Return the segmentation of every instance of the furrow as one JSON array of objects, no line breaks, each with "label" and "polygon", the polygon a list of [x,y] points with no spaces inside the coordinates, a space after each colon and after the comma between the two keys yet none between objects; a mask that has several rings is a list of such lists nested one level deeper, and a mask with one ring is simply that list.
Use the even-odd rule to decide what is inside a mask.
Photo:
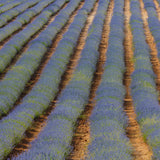
[{"label": "furrow", "polygon": [[156,80],[155,78],[156,84],[156,88],[159,94],[158,101],[159,99],[159,104],[160,102],[160,63],[158,57],[158,53],[156,45],[155,40],[150,30],[147,19],[148,19],[148,14],[146,10],[144,9],[144,5],[143,1],[140,1],[140,5],[143,23],[144,30],[146,38],[146,41],[150,49],[150,62],[151,60],[153,70],[156,76]]},{"label": "furrow", "polygon": [[136,119],[136,115],[135,110],[133,104],[133,100],[130,91],[131,79],[131,75],[134,70],[133,48],[132,44],[133,44],[132,38],[133,36],[130,27],[130,23],[129,25],[131,15],[130,8],[130,2],[129,0],[125,0],[125,12],[124,10],[125,18],[125,35],[124,44],[125,54],[124,59],[125,61],[126,71],[124,75],[124,84],[126,88],[126,94],[124,102],[124,110],[125,112],[128,117],[128,126],[126,129],[126,133],[129,138],[132,145],[133,149],[132,155],[135,160],[140,160],[144,159],[147,160],[151,160],[152,153],[149,146],[148,145],[144,140],[142,135],[140,127]]},{"label": "furrow", "polygon": [[153,0],[153,1],[156,7],[157,15],[157,16],[160,22],[160,6],[157,0]]},{"label": "furrow", "polygon": [[114,1],[112,0],[111,0],[107,11],[105,21],[103,27],[102,37],[99,48],[99,53],[100,53],[98,62],[97,63],[96,70],[92,81],[92,85],[90,91],[89,100],[87,105],[86,105],[84,110],[78,119],[76,123],[76,126],[72,141],[73,150],[72,151],[68,156],[66,159],[67,160],[76,160],[80,159],[82,160],[86,159],[88,150],[88,145],[90,141],[90,126],[89,121],[88,121],[95,104],[95,99],[94,101],[96,91],[100,83],[102,74],[103,74],[103,66],[106,60],[106,53],[108,44],[108,40],[110,29],[110,23],[113,12]]}]

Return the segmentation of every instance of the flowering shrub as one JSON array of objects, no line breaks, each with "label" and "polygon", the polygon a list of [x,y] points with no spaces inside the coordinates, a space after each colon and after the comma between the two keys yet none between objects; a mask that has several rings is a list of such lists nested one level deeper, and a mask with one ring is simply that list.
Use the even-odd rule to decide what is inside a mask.
[{"label": "flowering shrub", "polygon": [[[73,4],[70,8],[70,4],[63,10],[60,13],[55,19],[39,36],[38,38],[33,41],[31,41],[28,50],[23,53],[23,54],[13,67],[7,73],[5,77],[0,83],[0,100],[1,98],[0,105],[0,115],[9,111],[14,103],[18,98],[31,76],[39,65],[41,59],[47,50],[55,36],[65,24],[69,18],[69,16],[73,11],[78,4],[77,3],[79,2],[72,2]],[[0,52],[0,53],[3,58],[0,59],[0,61],[4,63],[9,60],[10,55],[11,56],[20,49],[20,45],[24,45],[21,43],[25,43],[27,36],[27,40],[29,38],[28,33],[32,31],[32,35],[37,26],[40,25],[44,24],[48,20],[49,16],[45,12],[44,14],[39,16],[39,19],[37,19],[33,22],[31,23],[29,28],[24,28],[24,33],[22,32],[18,33],[17,36],[12,38]],[[53,34],[49,34],[50,40],[46,42],[46,37],[45,37],[49,30]],[[57,27],[56,27],[59,22],[63,18],[63,23]],[[63,4],[66,0],[58,0]],[[66,9],[68,13],[68,14],[64,13]],[[42,41],[42,37],[44,42],[40,41],[40,37]],[[62,15],[66,15],[64,16],[62,17]],[[43,44],[46,43],[46,45]],[[68,9],[71,8],[70,10]]]},{"label": "flowering shrub", "polygon": [[[145,40],[145,38],[142,20],[141,18],[141,14],[139,6],[139,2],[135,0],[131,0],[131,3],[132,21],[130,22],[132,30],[135,58],[135,70],[132,75],[131,91],[135,108],[136,109],[137,119],[140,125],[144,138],[147,142],[152,148],[153,152],[153,158],[158,159],[159,159],[160,155],[160,151],[159,153],[160,147],[160,141],[158,137],[160,137],[160,131],[159,133],[160,127],[160,107],[158,103],[158,96],[156,90],[155,80],[155,76],[153,72],[149,54],[149,49]],[[155,14],[151,14],[155,10],[154,5],[150,0],[145,0],[144,3],[145,7],[146,7],[148,12],[153,16]],[[145,48],[144,52],[140,51],[140,46],[145,46]],[[151,27],[155,27],[154,25]]]},{"label": "flowering shrub", "polygon": [[[51,159],[59,159],[57,160],[63,159],[69,152],[72,149],[71,142],[73,135],[74,127],[77,119],[80,115],[88,101],[89,92],[94,72],[96,68],[96,64],[98,57],[98,48],[100,43],[103,26],[105,15],[108,6],[109,0],[100,0],[96,15],[91,26],[89,30],[89,35],[87,38],[85,46],[82,52],[81,57],[71,80],[67,86],[62,92],[61,96],[58,98],[58,102],[57,106],[54,110],[49,117],[47,125],[36,140],[32,143],[32,147],[29,151],[24,153],[15,159],[29,159],[27,158],[36,159],[38,156],[41,160],[43,157],[51,157]],[[91,1],[86,1],[83,8],[79,11],[81,15],[76,15],[79,17],[87,17],[87,12],[91,10],[96,0]],[[77,25],[80,26],[80,22],[79,25],[76,17],[74,22],[73,22],[76,27],[78,32]],[[54,61],[50,61],[47,65],[54,65]],[[48,71],[46,74],[47,75],[48,73],[53,74]],[[66,37],[67,38],[69,37],[69,33]],[[76,32],[71,36],[72,38]],[[58,59],[56,55],[55,60]],[[97,23],[98,20],[101,23]],[[54,76],[57,77],[57,74]],[[64,60],[64,58],[61,59]],[[55,53],[53,56],[54,57]],[[58,70],[58,65],[57,68]]]},{"label": "flowering shrub", "polygon": [[[46,6],[55,1],[56,0],[47,0],[43,1],[40,1],[38,4],[31,8],[26,9],[25,12],[17,16],[17,18],[12,22],[8,24],[2,28],[0,30],[0,41],[4,40],[6,38],[14,32],[21,28],[22,26],[23,25],[29,22],[33,16],[34,16],[42,11]],[[46,8],[46,9],[50,7],[50,6]],[[34,2],[33,0],[32,2]],[[44,3],[45,1],[45,5]]]},{"label": "flowering shrub", "polygon": [[[6,43],[0,51],[0,72],[2,72],[11,61],[12,59],[16,54],[30,38],[32,36],[39,30],[42,28],[52,15],[56,13],[61,7],[65,2],[67,0],[60,0],[50,5],[55,7],[56,8],[51,11],[47,10],[47,9],[43,12],[31,23],[23,30],[14,36],[11,40]],[[2,32],[1,30],[0,33],[2,39],[6,38],[6,33],[10,32],[8,30],[4,30],[4,32],[2,28]],[[19,22],[15,23],[19,26],[21,26],[21,23]],[[25,20],[25,19],[26,18],[22,19]],[[56,28],[55,30],[57,31]]]},{"label": "flowering shrub", "polygon": [[[39,80],[36,84],[32,90],[23,100],[22,104],[18,105],[11,113],[0,122],[1,123],[0,127],[2,132],[0,134],[0,142],[1,140],[0,149],[0,158],[4,156],[9,153],[15,143],[18,143],[21,138],[22,138],[25,131],[31,124],[35,117],[41,115],[48,106],[50,102],[55,96],[58,90],[58,88],[61,77],[65,70],[70,57],[74,50],[77,41],[87,18],[88,13],[90,12],[93,7],[95,0],[85,2],[84,6],[79,10],[73,22],[70,26],[68,30],[63,36],[62,40],[59,43],[57,48],[55,52],[46,66]],[[61,158],[67,150],[65,147],[71,139],[65,141],[64,144],[60,142],[63,136],[67,138],[67,134],[73,130],[69,127],[74,127],[71,125],[64,125],[69,121],[64,119],[63,121],[56,120],[57,126],[62,126],[52,135],[57,135],[60,137],[52,145],[56,145],[57,147],[50,150],[49,147],[47,153],[40,156],[41,157],[50,156],[49,151],[55,153],[55,157]],[[67,9],[67,15],[64,9],[61,13],[60,12],[61,17],[65,18],[64,14],[69,17],[69,15],[79,4],[80,0],[74,1],[69,2]],[[36,42],[34,42],[35,48],[38,48],[38,44],[43,47],[46,45],[42,45],[42,37]],[[38,58],[36,57],[39,53],[38,54],[34,53],[30,58],[32,57],[34,62]],[[30,70],[30,65],[32,65],[32,61],[31,64],[24,67],[26,70]],[[36,155],[30,159],[37,159],[38,155]],[[12,126],[9,125],[9,121],[13,121]],[[6,146],[5,138],[7,138],[7,144]],[[66,136],[62,135],[67,131]],[[47,36],[47,32],[45,33],[43,34]],[[47,134],[51,133],[48,130]],[[59,131],[63,134],[58,134]],[[30,155],[25,158],[31,157]],[[55,28],[52,28],[53,32]],[[39,49],[43,51],[43,48]],[[24,59],[28,59],[25,56]],[[21,85],[18,82],[17,85]],[[56,24],[56,19],[54,23]],[[58,149],[61,148],[61,151]],[[46,39],[44,39],[44,43]],[[10,127],[12,128],[10,131]],[[59,18],[57,22],[58,23]],[[63,130],[63,132],[60,131]]]},{"label": "flowering shrub", "polygon": [[23,3],[17,6],[18,7],[13,8],[8,11],[7,11],[4,13],[0,15],[0,27],[2,27],[4,25],[10,20],[14,17],[18,15],[22,12],[24,11],[31,6],[32,6],[40,1],[41,0],[28,0],[24,2],[25,3],[20,2]]},{"label": "flowering shrub", "polygon": [[[25,2],[25,0],[16,0],[10,1],[8,0],[8,3],[6,0],[2,1],[4,0],[1,0],[0,4],[3,3],[4,5],[0,7],[0,14],[4,12],[17,6],[20,5],[20,4]],[[5,2],[4,3],[4,1],[5,1]],[[6,2],[7,2],[7,3],[6,4]]]},{"label": "flowering shrub", "polygon": [[130,146],[128,138],[126,137],[124,127],[126,124],[127,119],[123,112],[123,102],[125,94],[125,89],[122,82],[123,78],[124,70],[124,53],[123,44],[124,34],[123,32],[124,28],[123,24],[124,18],[123,13],[124,1],[120,0],[116,0],[118,1],[114,1],[114,7],[113,14],[110,25],[110,31],[108,43],[108,47],[106,55],[107,55],[107,59],[104,68],[104,74],[103,72],[101,83],[96,92],[96,105],[92,112],[90,119],[91,133],[91,143],[89,146],[89,152],[88,159],[92,160],[99,159],[120,159],[127,160],[131,159],[130,150],[131,146]]}]

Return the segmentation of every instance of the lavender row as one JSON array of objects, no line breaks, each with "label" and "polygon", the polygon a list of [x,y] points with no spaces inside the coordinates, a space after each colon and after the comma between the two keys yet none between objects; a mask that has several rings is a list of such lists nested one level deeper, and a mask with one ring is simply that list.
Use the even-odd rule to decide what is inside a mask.
[{"label": "lavender row", "polygon": [[28,0],[18,6],[0,15],[0,27],[5,26],[3,25],[7,24],[7,22],[18,15],[23,12],[28,8],[31,7],[36,4],[40,1],[42,0]]},{"label": "lavender row", "polygon": [[[9,111],[22,92],[25,86],[25,85],[29,80],[31,76],[37,68],[39,65],[42,58],[51,44],[56,35],[67,22],[71,13],[72,13],[77,5],[78,2],[73,3],[72,1],[65,9],[63,9],[51,24],[34,40],[30,43],[28,50],[23,53],[23,54],[13,67],[9,70],[2,81],[0,81],[0,115],[5,114]],[[13,42],[12,45],[14,44],[18,46],[23,40],[23,35],[17,37],[17,39],[21,38],[21,41],[19,40]],[[57,3],[63,5],[65,2],[65,0],[58,0]],[[57,5],[56,5],[54,11],[58,10]],[[37,24],[36,26],[32,26],[35,27],[31,29],[36,28]],[[27,36],[27,29],[25,33]],[[38,21],[36,21],[40,23],[42,22]],[[73,4],[73,6],[70,5]],[[60,10],[60,5],[59,8]],[[10,49],[9,47],[8,50]]]},{"label": "lavender row", "polygon": [[[22,27],[22,25],[23,25],[29,22],[32,18],[33,17],[40,13],[45,7],[51,3],[52,3],[56,0],[43,0],[45,1],[40,1],[38,4],[31,8],[27,9],[26,10],[26,11],[18,16],[15,21],[14,21],[10,23],[4,27],[0,29],[0,41],[4,40],[6,38],[16,31]],[[51,5],[44,10],[45,11],[49,10],[54,9],[53,4]]]},{"label": "lavender row", "polygon": [[0,7],[3,6],[8,3],[12,2],[14,0],[1,0],[0,3]]},{"label": "lavender row", "polygon": [[125,88],[123,85],[123,75],[125,70],[124,63],[124,51],[123,46],[124,32],[123,34],[124,26],[123,24],[124,20],[123,10],[124,4],[124,0],[114,0],[114,6],[112,19],[110,25],[110,33],[108,43],[108,48],[106,53],[107,57],[107,60],[104,66],[104,72],[102,78],[101,83],[96,92],[96,104],[92,112],[89,122],[90,122],[91,142],[88,149],[89,151],[88,158],[89,160],[102,159],[119,159],[128,160],[132,159],[130,152],[131,147],[129,143],[129,140],[125,134],[125,130],[124,128],[126,125],[127,119],[123,111],[123,104],[125,96]]},{"label": "lavender row", "polygon": [[27,0],[15,0],[10,2],[9,2],[4,5],[0,7],[0,14],[4,12],[17,6],[20,5],[20,4],[25,2]]},{"label": "lavender row", "polygon": [[[6,117],[0,122],[0,128],[2,132],[0,132],[0,139],[1,143],[0,150],[0,155],[4,155],[5,152],[11,150],[12,146],[16,143],[22,138],[25,131],[31,124],[35,117],[41,115],[43,111],[47,108],[51,100],[55,98],[56,92],[57,94],[59,84],[61,77],[65,70],[70,57],[73,53],[81,31],[86,21],[88,14],[94,6],[95,0],[85,2],[84,6],[79,10],[73,22],[66,33],[64,34],[63,38],[59,43],[57,48],[55,52],[46,66],[39,80],[35,86],[29,94],[24,98],[22,103],[18,106]],[[57,150],[57,157],[63,157],[65,153],[62,149],[61,152]],[[72,7],[76,4],[78,5],[80,1],[70,1],[70,6]],[[29,159],[37,159],[36,155]],[[49,33],[47,36],[50,37]]]},{"label": "lavender row", "polygon": [[[57,0],[56,2],[49,5],[37,18],[24,29],[22,31],[17,34],[12,38],[4,45],[0,51],[0,72],[2,72],[9,64],[14,56],[18,53],[23,46],[29,41],[30,37],[34,35],[37,32],[45,25],[52,15],[59,11],[66,1],[67,0]],[[4,33],[3,30],[1,36],[4,37],[3,35],[5,35],[5,31]]]},{"label": "lavender row", "polygon": [[136,0],[131,0],[131,10],[132,14],[130,24],[132,29],[133,39],[134,50],[135,64],[135,70],[132,74],[131,92],[133,99],[134,104],[136,111],[138,123],[139,123],[143,134],[144,138],[153,150],[153,157],[158,160],[160,156],[160,151],[159,153],[160,147],[160,114],[160,107],[158,103],[158,96],[156,90],[155,80],[155,76],[153,72],[151,63],[150,61],[149,50],[148,46],[145,40],[145,36],[143,26],[143,22],[141,16],[141,12],[139,7],[140,5],[138,1]]},{"label": "lavender row", "polygon": [[[54,15],[57,11],[61,9],[61,8],[64,4],[66,0],[61,0],[59,1],[57,0],[55,3],[51,4],[31,23],[23,30],[17,34],[12,38],[4,45],[0,51],[0,71],[2,72],[11,61],[12,59],[16,54],[30,38],[32,36],[45,25],[52,15]],[[7,31],[5,32],[2,31],[1,34],[2,32],[1,36],[4,37],[3,35],[5,35]],[[49,9],[52,8],[53,10]]]},{"label": "lavender row", "polygon": [[35,159],[39,157],[49,159],[49,158],[58,160],[63,159],[69,152],[72,148],[71,143],[73,135],[75,125],[78,117],[79,117],[88,101],[89,94],[94,72],[96,68],[96,64],[98,59],[98,50],[101,38],[103,26],[105,18],[105,14],[108,6],[109,0],[100,0],[96,15],[91,26],[89,27],[88,35],[84,49],[82,50],[81,57],[77,66],[74,72],[71,80],[67,86],[62,92],[61,96],[58,98],[58,102],[56,107],[49,117],[46,126],[37,139],[32,143],[32,147],[29,151],[24,153],[15,159]]},{"label": "lavender row", "polygon": [[144,0],[144,7],[148,13],[148,22],[150,30],[155,40],[156,45],[158,52],[158,58],[160,61],[160,21],[159,21],[157,16],[156,9],[154,2],[151,0]]}]

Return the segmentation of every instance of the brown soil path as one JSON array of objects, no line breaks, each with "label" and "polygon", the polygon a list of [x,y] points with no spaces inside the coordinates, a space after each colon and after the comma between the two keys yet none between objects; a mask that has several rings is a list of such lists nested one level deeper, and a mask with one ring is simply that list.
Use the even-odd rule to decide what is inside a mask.
[{"label": "brown soil path", "polygon": [[131,97],[130,93],[131,75],[134,70],[133,58],[132,39],[132,35],[129,22],[131,14],[130,9],[130,2],[129,0],[125,0],[125,6],[124,10],[125,20],[125,35],[124,44],[125,54],[124,59],[125,61],[126,71],[124,75],[124,84],[126,88],[126,95],[124,101],[124,110],[128,118],[128,126],[126,129],[126,133],[131,143],[133,151],[132,154],[134,160],[151,160],[152,153],[149,147],[145,142],[142,135],[139,124],[138,123],[136,119],[136,114],[134,109],[132,97]]},{"label": "brown soil path", "polygon": [[157,0],[153,0],[153,1],[156,7],[157,15],[157,16],[160,22],[160,6]]},{"label": "brown soil path", "polygon": [[[156,78],[156,84],[157,90],[159,93],[159,103],[160,101],[160,64],[157,54],[158,56],[158,52],[157,50],[155,41],[149,28],[148,21],[147,22],[148,15],[147,11],[144,9],[144,5],[143,0],[140,0],[141,15],[142,15],[144,29],[146,37],[146,41],[148,45],[149,45],[151,58],[150,58],[152,65],[153,70],[157,77]],[[160,18],[160,12],[158,17]]]},{"label": "brown soil path", "polygon": [[97,63],[96,72],[94,73],[94,77],[92,81],[92,85],[90,90],[89,101],[85,108],[83,112],[77,121],[75,132],[72,141],[72,145],[74,148],[73,150],[66,159],[67,160],[83,160],[87,157],[87,153],[89,151],[87,150],[90,140],[90,129],[89,118],[94,107],[95,103],[94,99],[96,95],[96,91],[101,81],[101,77],[103,73],[103,67],[106,60],[106,53],[108,45],[108,41],[110,29],[110,23],[112,16],[114,4],[114,0],[111,0],[108,8],[103,29],[102,37],[101,42],[99,48],[99,53],[100,53],[98,62]]}]

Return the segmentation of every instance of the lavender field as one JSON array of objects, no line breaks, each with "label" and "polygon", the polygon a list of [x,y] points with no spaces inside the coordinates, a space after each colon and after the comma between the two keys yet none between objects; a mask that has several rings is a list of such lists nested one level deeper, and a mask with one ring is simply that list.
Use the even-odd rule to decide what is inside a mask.
[{"label": "lavender field", "polygon": [[116,160],[160,160],[160,0],[0,0],[0,160]]}]

